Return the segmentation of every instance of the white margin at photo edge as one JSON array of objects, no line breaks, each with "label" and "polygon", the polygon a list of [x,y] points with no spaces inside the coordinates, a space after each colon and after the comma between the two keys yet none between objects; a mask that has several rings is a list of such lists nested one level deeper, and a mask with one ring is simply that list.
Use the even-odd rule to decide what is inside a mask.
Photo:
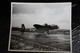
[{"label": "white margin at photo edge", "polygon": [[[10,19],[11,17],[10,24],[10,29],[9,36],[8,47],[8,51],[14,51],[27,52],[61,52],[59,51],[31,51],[19,50],[11,50],[10,47],[11,36],[11,32],[12,22],[12,11],[13,7],[12,9],[14,3],[15,4],[27,4],[25,3],[21,3],[15,2],[11,2],[11,15]],[[72,18],[71,20],[72,17],[71,15],[70,22],[70,47],[71,53],[72,53],[72,31],[71,22]],[[71,7],[72,3],[70,2],[69,1],[71,8],[71,13],[72,11],[72,5]],[[60,51],[63,52],[65,51]],[[72,15],[72,13],[70,14]],[[29,4],[29,3],[28,2],[28,4]]]}]

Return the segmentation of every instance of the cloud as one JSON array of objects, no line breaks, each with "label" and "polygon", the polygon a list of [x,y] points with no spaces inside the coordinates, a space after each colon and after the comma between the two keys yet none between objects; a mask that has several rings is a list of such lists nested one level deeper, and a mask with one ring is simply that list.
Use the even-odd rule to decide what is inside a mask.
[{"label": "cloud", "polygon": [[56,4],[52,3],[52,4],[47,3],[47,4],[42,3],[40,4],[14,4],[13,7],[12,21],[12,25],[15,26],[19,26],[20,27],[22,23],[24,23],[26,27],[26,28],[33,27],[33,24],[42,24],[46,23],[51,24],[56,24],[60,26],[60,28],[69,29],[70,29],[70,25],[71,13],[71,7],[70,3],[54,3]]}]

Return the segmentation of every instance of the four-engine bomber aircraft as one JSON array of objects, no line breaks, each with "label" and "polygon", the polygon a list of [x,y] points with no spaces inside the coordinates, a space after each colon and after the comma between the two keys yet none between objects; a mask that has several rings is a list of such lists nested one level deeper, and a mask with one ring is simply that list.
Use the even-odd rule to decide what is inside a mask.
[{"label": "four-engine bomber aircraft", "polygon": [[[45,33],[49,34],[49,30],[52,30],[60,28],[56,25],[52,25],[44,24],[45,25],[36,24],[32,25],[35,27],[36,31],[37,32],[42,33],[47,32]],[[14,31],[18,30],[16,31],[21,31],[22,34],[27,31],[30,32],[32,32],[30,30],[26,29],[24,23],[23,25],[22,23],[21,28],[13,27],[12,30]]]}]

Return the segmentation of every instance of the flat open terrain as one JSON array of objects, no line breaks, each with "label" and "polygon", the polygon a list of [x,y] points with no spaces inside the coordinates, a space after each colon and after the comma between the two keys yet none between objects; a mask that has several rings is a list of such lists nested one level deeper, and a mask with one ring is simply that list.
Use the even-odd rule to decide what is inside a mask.
[{"label": "flat open terrain", "polygon": [[70,35],[56,34],[49,34],[49,35],[41,33],[31,32],[24,32],[21,36],[21,32],[17,31],[12,31],[11,34],[11,42],[10,49],[15,50],[32,50],[36,51],[34,50],[41,51],[70,51]]}]

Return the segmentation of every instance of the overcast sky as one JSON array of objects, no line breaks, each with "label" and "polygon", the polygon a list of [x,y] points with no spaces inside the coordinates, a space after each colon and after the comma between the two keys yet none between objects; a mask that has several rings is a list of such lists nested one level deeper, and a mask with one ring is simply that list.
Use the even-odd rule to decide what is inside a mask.
[{"label": "overcast sky", "polygon": [[70,29],[70,25],[71,19],[70,21],[71,17],[71,3],[24,3],[26,4],[18,3],[19,4],[14,3],[13,5],[12,3],[12,16],[11,14],[12,18],[12,26],[17,27],[21,27],[21,24],[25,24],[25,27],[28,28],[32,28],[33,26],[33,24],[39,24],[43,25],[44,23],[51,24],[55,24],[59,26],[61,30],[62,29]]}]

